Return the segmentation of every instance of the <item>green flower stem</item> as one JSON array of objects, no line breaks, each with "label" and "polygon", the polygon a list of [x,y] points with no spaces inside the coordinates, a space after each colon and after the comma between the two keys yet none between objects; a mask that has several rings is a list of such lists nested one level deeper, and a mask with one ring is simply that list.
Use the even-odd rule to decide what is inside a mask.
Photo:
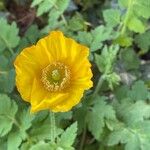
[{"label": "green flower stem", "polygon": [[129,3],[127,11],[125,18],[123,22],[123,26],[121,31],[121,35],[124,35],[125,34],[128,22],[131,16],[133,3],[133,0],[129,0]]},{"label": "green flower stem", "polygon": [[104,80],[105,80],[105,75],[102,75],[99,79],[99,80],[94,92],[93,93],[92,97],[95,97],[98,93],[102,85]]},{"label": "green flower stem", "polygon": [[51,142],[55,142],[56,132],[56,127],[55,118],[55,114],[52,112],[50,112],[50,116],[51,126]]}]

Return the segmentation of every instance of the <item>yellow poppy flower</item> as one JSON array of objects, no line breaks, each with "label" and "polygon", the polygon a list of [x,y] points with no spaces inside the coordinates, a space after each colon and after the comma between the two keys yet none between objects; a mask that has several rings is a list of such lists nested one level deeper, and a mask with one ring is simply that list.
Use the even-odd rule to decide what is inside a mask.
[{"label": "yellow poppy flower", "polygon": [[86,47],[77,43],[73,39],[65,37],[62,32],[58,31],[53,31],[47,36],[39,40],[36,45],[26,48],[18,55],[14,63],[16,71],[16,84],[19,91],[23,99],[31,104],[31,112],[35,112],[46,109],[49,109],[54,112],[64,112],[70,110],[74,106],[79,103],[83,95],[84,90],[89,89],[93,84],[91,80],[92,75],[91,68],[90,70],[91,65],[87,58],[89,54],[89,49]]}]

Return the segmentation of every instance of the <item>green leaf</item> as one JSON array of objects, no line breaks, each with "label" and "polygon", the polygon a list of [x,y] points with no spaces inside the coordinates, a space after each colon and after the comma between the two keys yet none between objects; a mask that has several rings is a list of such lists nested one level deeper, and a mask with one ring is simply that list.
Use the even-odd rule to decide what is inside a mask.
[{"label": "green leaf", "polygon": [[62,21],[58,21],[59,18],[67,8],[69,5],[70,0],[43,0],[45,1],[41,0],[34,0],[31,6],[33,7],[38,5],[37,12],[37,16],[40,16],[47,12],[49,12],[48,16],[49,20],[48,18],[48,24],[49,22],[48,26],[46,26],[44,30],[45,30],[44,32],[54,29],[59,27],[60,25],[65,23],[65,20],[62,16]]},{"label": "green leaf", "polygon": [[71,119],[72,117],[72,112],[70,110],[69,112],[65,112],[57,113],[57,120],[58,124],[59,124],[61,120]]},{"label": "green leaf", "polygon": [[56,4],[57,8],[57,11],[60,13],[58,14],[62,14],[68,7],[70,2],[70,0],[57,0]]},{"label": "green leaf", "polygon": [[89,32],[81,31],[79,32],[78,33],[78,37],[76,38],[80,41],[79,42],[87,46],[90,46],[91,43],[93,38],[91,34]]},{"label": "green leaf", "polygon": [[103,46],[103,43],[101,43],[107,40],[110,40],[114,38],[114,35],[112,35],[112,28],[106,27],[101,25],[101,26],[96,27],[95,29],[90,32],[84,32],[86,31],[78,32],[78,36],[77,38],[81,43],[86,45],[86,46],[90,47],[91,52],[97,51],[99,49]]},{"label": "green leaf", "polygon": [[106,45],[103,49],[101,55],[99,55],[95,54],[95,61],[100,72],[104,73],[104,80],[106,80],[107,81],[110,88],[111,88],[112,90],[114,85],[118,85],[120,81],[120,76],[115,73],[114,71],[114,67],[115,61],[117,57],[117,54],[119,50],[119,47],[116,45],[112,45],[114,46],[110,46],[109,49]]},{"label": "green leaf", "polygon": [[105,76],[105,80],[108,82],[110,89],[113,89],[114,85],[118,85],[120,81],[121,80],[119,75],[117,73],[113,72],[114,73],[111,73]]},{"label": "green leaf", "polygon": [[116,98],[117,98],[118,101],[121,101],[126,98],[129,91],[129,87],[127,85],[123,85],[115,89],[114,93]]},{"label": "green leaf", "polygon": [[77,122],[74,123],[63,132],[60,138],[59,145],[61,145],[63,147],[71,147],[73,144],[77,135]]},{"label": "green leaf", "polygon": [[121,6],[128,7],[129,3],[129,0],[124,1],[126,0],[118,0],[118,1],[120,5]]},{"label": "green leaf", "polygon": [[143,16],[141,17],[148,19],[150,16],[150,10],[149,12],[150,6],[150,0],[143,0],[145,1],[141,0],[134,0],[134,4],[133,9],[135,13],[139,16]]},{"label": "green leaf", "polygon": [[114,44],[118,44],[123,47],[128,47],[132,45],[133,39],[132,38],[125,35],[121,35],[114,40]]},{"label": "green leaf", "polygon": [[150,31],[148,31],[142,34],[140,34],[135,37],[135,40],[136,44],[140,47],[138,48],[142,48],[140,49],[145,53],[149,51],[150,49],[150,41],[149,43],[150,39]]},{"label": "green leaf", "polygon": [[31,7],[34,7],[38,5],[43,1],[45,0],[33,0],[32,5],[31,3]]},{"label": "green leaf", "polygon": [[18,48],[17,46],[17,50],[16,53],[20,53],[20,50],[21,52],[24,48],[36,43],[40,36],[40,32],[37,26],[38,25],[31,25],[25,33],[25,34],[22,39],[21,38]]},{"label": "green leaf", "polygon": [[55,4],[57,0],[44,0],[43,2],[42,0],[42,4],[41,2],[37,10],[37,16],[40,16],[45,13],[50,11],[50,10]]},{"label": "green leaf", "polygon": [[93,30],[91,32],[93,39],[90,45],[90,48],[92,52],[93,52],[101,48],[102,46],[102,42],[108,40],[109,40],[113,37],[111,35],[112,31],[112,30],[113,29],[109,28],[103,26],[99,26],[97,27]]},{"label": "green leaf", "polygon": [[123,50],[121,53],[121,58],[125,68],[128,70],[134,69],[138,69],[140,64],[140,61],[137,55],[134,50],[130,49],[125,49],[127,50]]},{"label": "green leaf", "polygon": [[120,11],[115,9],[108,9],[103,12],[104,19],[108,26],[113,27],[117,26],[120,22]]},{"label": "green leaf", "polygon": [[133,125],[134,126],[127,127],[123,127],[112,132],[109,137],[108,140],[108,145],[111,146],[115,145],[120,143],[125,144],[125,150],[138,150],[136,149],[143,150],[148,150],[150,146],[150,121],[145,121],[143,122],[139,122]]},{"label": "green leaf", "polygon": [[15,86],[15,73],[14,69],[12,69],[8,71],[0,71],[0,86],[1,84],[0,88],[0,92],[11,93],[13,90]]},{"label": "green leaf", "polygon": [[51,137],[50,132],[51,134],[50,125],[48,124],[43,124],[42,127],[41,125],[39,129],[39,126],[34,126],[36,127],[32,129],[29,133],[32,139],[36,139],[40,140],[44,139],[42,140],[49,139],[50,139],[50,135]]},{"label": "green leaf", "polygon": [[[28,141],[23,143],[22,143],[20,147],[20,150],[28,150],[34,145],[30,142]],[[35,144],[36,144],[36,143],[35,142]]]},{"label": "green leaf", "polygon": [[119,47],[115,45],[116,46],[110,46],[109,49],[106,45],[103,49],[101,55],[99,55],[95,54],[95,59],[97,66],[98,67],[100,72],[106,73],[109,74],[107,73],[112,73],[114,63],[116,59],[117,54],[119,49]]},{"label": "green leaf", "polygon": [[130,30],[135,32],[138,33],[144,33],[146,28],[145,27],[141,20],[139,20],[139,19],[135,17],[131,17],[131,19],[129,20],[127,25]]},{"label": "green leaf", "polygon": [[4,69],[8,68],[8,59],[3,55],[1,55],[0,58],[0,74],[1,76],[4,72],[5,75],[5,71],[2,70],[6,70]]},{"label": "green leaf", "polygon": [[33,123],[31,123],[34,118],[34,115],[30,113],[29,108],[27,111],[24,107],[24,110],[20,112],[17,116],[19,117],[18,120],[20,124],[22,129],[26,130],[30,128],[32,124]]},{"label": "green leaf", "polygon": [[26,130],[27,130],[31,127],[32,123],[33,118],[34,120],[34,115],[32,114],[30,114],[29,109],[26,109],[25,106],[22,110],[18,110],[20,111],[18,112],[16,117],[19,125],[20,137],[21,135],[22,139],[26,139],[27,137]]},{"label": "green leaf", "polygon": [[43,124],[45,120],[46,122],[49,117],[49,111],[47,110],[43,110],[45,111],[41,111],[37,113],[36,114],[33,121],[32,122],[35,127],[36,125],[37,124]]},{"label": "green leaf", "polygon": [[123,143],[123,144],[127,142],[129,137],[130,137],[130,134],[126,128],[123,128],[119,129],[113,132],[109,135],[108,142],[108,146],[112,146],[118,144],[119,143]]},{"label": "green leaf", "polygon": [[88,126],[89,129],[95,138],[95,139],[100,140],[101,135],[103,131],[103,129],[105,125],[106,121],[110,120],[114,120],[116,119],[115,115],[115,111],[114,111],[112,106],[107,104],[106,102],[106,98],[105,97],[101,97],[97,96],[95,102],[94,106],[92,107],[90,112],[89,112],[87,116]]},{"label": "green leaf", "polygon": [[135,103],[134,103],[129,99],[123,99],[120,105],[119,103],[117,106],[117,110],[116,110],[119,117],[119,118],[123,118],[122,119],[126,124],[131,125],[137,122],[144,121],[144,120],[149,118],[150,116],[150,107],[147,103],[142,101],[138,101]]},{"label": "green leaf", "polygon": [[49,150],[47,149],[52,150],[53,150],[55,149],[51,149],[50,144],[43,142],[45,141],[41,141],[38,143],[33,145],[29,150],[42,150],[40,149],[45,150]]},{"label": "green leaf", "polygon": [[19,147],[22,141],[22,138],[21,138],[19,130],[13,130],[9,133],[7,141],[7,150],[19,150]]},{"label": "green leaf", "polygon": [[55,6],[55,3],[58,1],[56,0],[34,0],[31,5],[31,7],[33,7],[38,6],[37,11],[37,16],[40,16],[49,11],[50,11],[53,6]]},{"label": "green leaf", "polygon": [[6,49],[10,50],[11,53],[13,53],[12,48],[15,48],[19,43],[20,38],[19,38],[18,34],[19,30],[17,27],[16,23],[14,21],[13,23],[9,25],[5,19],[1,18],[0,21],[0,32],[1,30],[0,37],[0,51],[1,53],[4,49],[8,48]]},{"label": "green leaf", "polygon": [[1,93],[0,98],[0,123],[1,121],[0,126],[0,137],[1,137],[7,134],[12,128],[12,126],[14,122],[16,113],[18,108],[17,107],[16,103],[12,100],[10,100],[10,98],[6,95],[2,95]]},{"label": "green leaf", "polygon": [[0,150],[6,150],[7,148],[7,140],[4,138],[0,138]]},{"label": "green leaf", "polygon": [[[26,32],[24,36],[24,39],[25,37],[28,41],[28,43],[29,41],[31,45],[32,44],[36,43],[38,39],[40,36],[40,32],[37,25],[31,25]],[[35,35],[35,33],[36,33],[36,34]]]},{"label": "green leaf", "polygon": [[86,27],[85,22],[81,14],[80,13],[76,13],[69,21],[69,29],[73,31],[77,31],[82,30]]},{"label": "green leaf", "polygon": [[84,105],[83,106],[78,108],[78,110],[77,108],[75,112],[74,113],[74,117],[76,121],[77,119],[78,125],[78,133],[81,133],[83,130],[85,126],[86,122],[86,117],[88,110],[88,109],[87,105],[82,104]]},{"label": "green leaf", "polygon": [[61,15],[62,14],[63,14],[65,10],[66,10],[69,5],[70,0],[57,0],[55,4],[55,7],[52,8],[49,14],[49,24],[53,23],[52,24],[55,22],[56,24],[56,22],[59,18]]},{"label": "green leaf", "polygon": [[[69,125],[67,123],[69,122],[72,117],[72,111],[68,111],[70,112],[64,112],[58,113],[54,116],[56,116],[56,123],[58,126],[63,128],[63,125],[66,126],[66,124]],[[67,120],[68,120],[69,121],[67,121]]]},{"label": "green leaf", "polygon": [[131,102],[141,101],[145,101],[149,100],[149,94],[150,92],[148,90],[148,86],[141,80],[136,81],[131,87],[126,86],[122,86],[117,89],[116,88],[115,94],[117,95],[115,95],[119,101],[121,101],[126,98],[130,98],[132,100]]},{"label": "green leaf", "polygon": [[148,87],[145,85],[143,81],[137,81],[137,83],[136,81],[132,87],[132,89],[128,92],[128,96],[133,100],[135,101],[142,100],[147,100],[149,95]]},{"label": "green leaf", "polygon": [[106,65],[107,65],[105,61],[105,58],[107,58],[100,55],[96,54],[95,55],[95,61],[98,68],[100,72],[105,72]]}]

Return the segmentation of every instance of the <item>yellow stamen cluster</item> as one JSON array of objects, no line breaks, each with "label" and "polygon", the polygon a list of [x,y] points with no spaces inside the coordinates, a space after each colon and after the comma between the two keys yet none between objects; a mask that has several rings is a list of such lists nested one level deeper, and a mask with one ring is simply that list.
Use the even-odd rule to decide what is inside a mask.
[{"label": "yellow stamen cluster", "polygon": [[67,87],[69,85],[70,81],[70,74],[71,76],[70,69],[69,70],[68,66],[64,65],[64,64],[59,62],[55,62],[55,63],[50,64],[45,68],[42,70],[41,80],[45,88],[49,91],[54,92],[61,91]]}]

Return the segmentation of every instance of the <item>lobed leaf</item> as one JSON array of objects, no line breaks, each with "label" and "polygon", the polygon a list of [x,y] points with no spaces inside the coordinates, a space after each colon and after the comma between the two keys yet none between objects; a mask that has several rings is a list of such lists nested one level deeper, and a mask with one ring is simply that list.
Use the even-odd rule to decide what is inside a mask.
[{"label": "lobed leaf", "polygon": [[104,19],[107,25],[108,26],[113,27],[117,26],[120,22],[121,16],[120,11],[115,9],[108,9],[104,11],[103,14]]},{"label": "lobed leaf", "polygon": [[2,137],[6,135],[12,128],[12,127],[15,122],[15,116],[17,112],[18,108],[15,102],[8,97],[7,95],[1,94],[0,95],[0,123],[1,121],[0,126],[0,137]]},{"label": "lobed leaf", "polygon": [[136,149],[143,150],[148,150],[150,146],[150,137],[149,132],[150,134],[150,127],[149,129],[150,123],[150,121],[147,121],[143,122],[139,122],[133,125],[134,126],[127,127],[123,127],[117,130],[116,130],[110,134],[108,141],[108,145],[111,146],[121,143],[121,144],[125,144],[125,150],[138,150]]},{"label": "lobed leaf", "polygon": [[60,138],[59,144],[63,147],[71,147],[73,144],[77,135],[77,122],[74,123],[63,132]]},{"label": "lobed leaf", "polygon": [[94,105],[91,109],[91,110],[88,114],[87,116],[88,126],[89,129],[95,138],[95,139],[100,140],[101,135],[103,131],[103,129],[107,120],[113,120],[117,119],[115,117],[115,112],[112,106],[107,104],[105,100],[107,99],[105,97],[101,97],[97,96],[95,100],[95,104]]},{"label": "lobed leaf", "polygon": [[19,29],[18,29],[16,24],[14,21],[13,23],[9,25],[5,19],[1,18],[0,19],[0,32],[1,30],[0,39],[0,52],[3,52],[7,47],[8,51],[9,49],[11,53],[13,53],[12,48],[15,48],[19,43],[20,37],[19,39],[18,32],[19,34]]}]

